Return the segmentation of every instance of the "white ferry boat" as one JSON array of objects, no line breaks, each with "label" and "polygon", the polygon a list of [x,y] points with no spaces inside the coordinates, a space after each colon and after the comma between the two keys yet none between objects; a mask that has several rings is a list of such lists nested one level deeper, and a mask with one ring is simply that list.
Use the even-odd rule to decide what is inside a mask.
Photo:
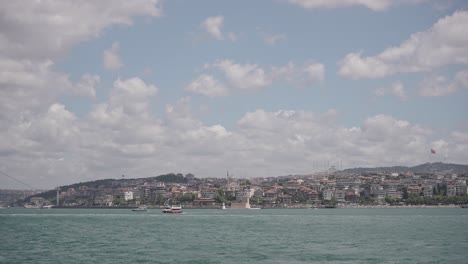
[{"label": "white ferry boat", "polygon": [[176,206],[172,205],[166,205],[162,211],[163,213],[172,214],[178,214],[182,213],[182,209],[181,205]]},{"label": "white ferry boat", "polygon": [[147,211],[147,207],[145,206],[140,206],[140,207],[132,209],[132,211]]}]

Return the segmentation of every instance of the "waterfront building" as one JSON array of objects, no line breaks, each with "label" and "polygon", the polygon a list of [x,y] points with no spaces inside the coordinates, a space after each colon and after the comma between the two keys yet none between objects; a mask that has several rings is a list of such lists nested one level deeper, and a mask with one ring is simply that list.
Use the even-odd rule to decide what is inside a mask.
[{"label": "waterfront building", "polygon": [[133,200],[133,192],[131,191],[125,191],[124,193],[124,197],[125,201]]},{"label": "waterfront building", "polygon": [[322,191],[322,195],[324,200],[329,200],[329,201],[333,199],[334,195],[334,190],[330,189],[327,189]]},{"label": "waterfront building", "polygon": [[384,189],[383,188],[380,184],[372,184],[370,187],[370,192],[369,192],[372,197],[377,197],[380,190]]},{"label": "waterfront building", "polygon": [[199,198],[207,198],[211,199],[215,198],[217,190],[216,188],[205,187],[200,190],[200,193],[201,197]]},{"label": "waterfront building", "polygon": [[360,195],[358,194],[360,193],[353,189],[349,189],[345,191],[345,199],[347,202],[356,203],[359,199]]},{"label": "waterfront building", "polygon": [[251,198],[253,195],[255,191],[254,189],[246,188],[242,190],[237,190],[235,194],[236,198],[237,201],[241,200],[245,197]]},{"label": "waterfront building", "polygon": [[420,187],[416,185],[414,186],[408,186],[407,189],[408,195],[412,195],[419,196],[421,191],[421,187]]},{"label": "waterfront building", "polygon": [[423,196],[426,197],[432,197],[433,195],[433,186],[431,185],[425,185],[423,188]]},{"label": "waterfront building", "polygon": [[385,189],[384,191],[383,187],[382,189],[378,190],[377,197],[378,202],[381,204],[383,204],[385,202],[385,198],[387,193]]},{"label": "waterfront building", "polygon": [[333,195],[334,195],[335,200],[338,202],[344,202],[345,200],[345,196],[346,194],[344,190],[335,190]]},{"label": "waterfront building", "polygon": [[398,190],[394,187],[392,187],[386,190],[386,196],[394,199],[401,199],[401,192],[397,191]]}]

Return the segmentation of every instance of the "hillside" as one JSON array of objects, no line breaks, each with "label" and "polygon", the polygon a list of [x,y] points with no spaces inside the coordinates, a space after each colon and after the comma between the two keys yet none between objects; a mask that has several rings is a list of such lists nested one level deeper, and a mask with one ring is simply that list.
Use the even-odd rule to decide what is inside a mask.
[{"label": "hillside", "polygon": [[437,162],[433,163],[426,163],[411,167],[403,166],[380,167],[370,168],[358,168],[346,169],[338,173],[349,173],[356,174],[360,173],[383,172],[402,172],[425,173],[468,173],[468,165],[456,164]]},{"label": "hillside", "polygon": [[[138,184],[142,184],[145,182],[151,182],[178,183],[187,183],[187,178],[183,174],[179,173],[178,174],[170,173],[153,177],[143,178],[117,179],[102,179],[93,181],[83,182],[76,183],[68,185],[60,186],[60,190],[67,190],[71,188],[76,189],[83,186],[93,189],[100,187],[101,188],[112,188],[126,187],[132,185]],[[24,201],[30,200],[29,199],[34,196],[37,197],[42,197],[50,200],[54,200],[56,195],[56,190],[50,190],[44,192],[32,195],[25,198]],[[186,175],[192,175],[188,174]]]}]

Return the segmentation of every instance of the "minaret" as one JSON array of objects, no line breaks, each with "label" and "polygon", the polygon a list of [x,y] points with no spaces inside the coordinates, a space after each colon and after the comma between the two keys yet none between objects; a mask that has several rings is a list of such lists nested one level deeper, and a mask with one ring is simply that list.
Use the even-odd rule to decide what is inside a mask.
[{"label": "minaret", "polygon": [[60,195],[59,196],[60,189],[58,186],[56,189],[57,192],[56,197],[56,207],[59,207],[59,201],[60,203],[59,199]]}]

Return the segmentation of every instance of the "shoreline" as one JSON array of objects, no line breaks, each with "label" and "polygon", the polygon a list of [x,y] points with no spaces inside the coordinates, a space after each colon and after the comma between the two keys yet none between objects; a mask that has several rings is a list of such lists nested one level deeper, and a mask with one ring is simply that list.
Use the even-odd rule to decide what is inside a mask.
[{"label": "shoreline", "polygon": [[[305,206],[301,206],[293,207],[295,206],[287,207],[266,207],[254,208],[257,209],[315,209],[396,209],[400,208],[409,209],[416,208],[420,209],[449,208],[466,208],[461,205],[398,205],[394,206],[390,205],[351,205],[347,206],[337,206],[334,208],[325,208]],[[77,206],[73,206],[67,207],[62,206],[58,207],[53,207],[49,209],[134,209],[139,207],[134,206],[116,207],[109,207]],[[184,209],[192,209],[199,210],[197,209],[218,210],[224,210],[220,207],[213,206],[209,207],[198,207],[188,206],[186,207],[181,207]],[[152,206],[147,206],[148,209],[161,209],[164,207]],[[14,208],[33,209],[48,209],[44,208],[35,208],[13,207],[8,207],[12,209]],[[240,210],[244,209],[251,210],[247,208],[234,208],[232,209],[228,207],[226,210]],[[5,209],[9,209],[6,206]]]}]

